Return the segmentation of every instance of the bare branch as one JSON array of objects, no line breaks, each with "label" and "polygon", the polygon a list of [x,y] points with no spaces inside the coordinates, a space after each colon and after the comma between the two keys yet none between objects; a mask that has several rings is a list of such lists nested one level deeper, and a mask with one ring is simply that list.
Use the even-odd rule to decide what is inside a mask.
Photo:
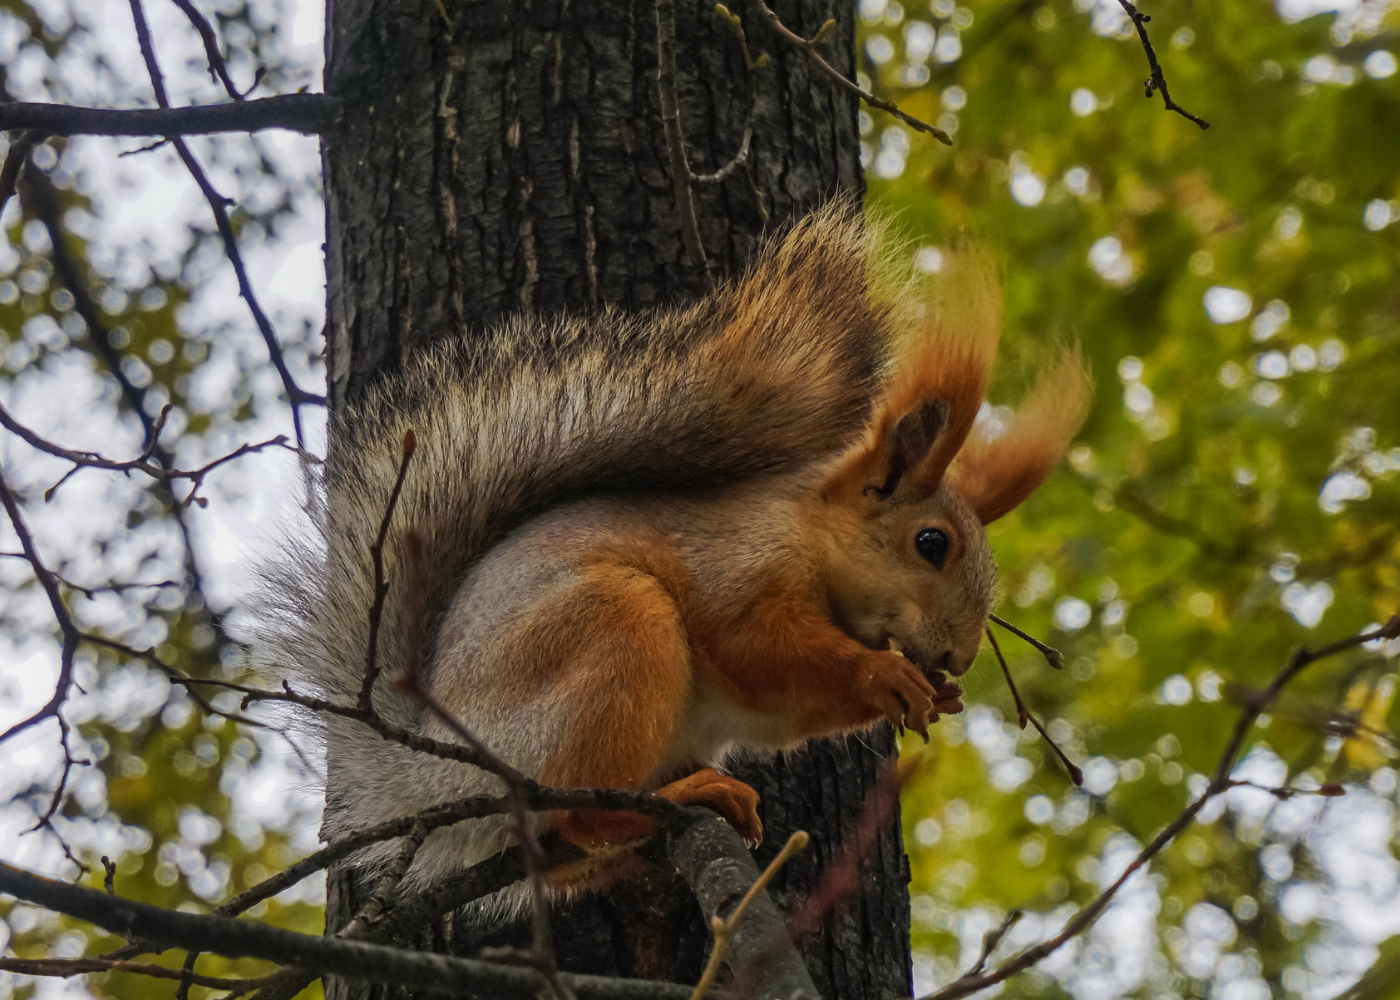
[{"label": "bare branch", "polygon": [[898,805],[901,788],[918,772],[922,759],[915,754],[886,762],[876,783],[864,800],[860,816],[848,831],[844,831],[839,853],[835,861],[831,863],[816,886],[787,921],[787,932],[793,940],[798,940],[816,928],[832,909],[859,889],[862,861],[868,854],[880,835],[882,828]]},{"label": "bare branch", "polygon": [[327,130],[341,112],[341,102],[324,94],[290,94],[224,104],[134,109],[106,109],[43,103],[14,102],[0,105],[0,130],[32,130],[40,135],[93,135],[115,137],[163,136],[169,137],[280,129],[316,136]]},{"label": "bare branch", "polygon": [[1326,782],[1315,789],[1311,789],[1288,786],[1270,786],[1243,779],[1231,779],[1227,784],[1228,788],[1247,787],[1266,792],[1272,795],[1280,801],[1287,801],[1295,796],[1308,795],[1331,798],[1342,797],[1347,793],[1344,786],[1335,782]]},{"label": "bare branch", "polygon": [[995,614],[990,614],[989,617],[991,621],[1021,638],[1039,650],[1053,668],[1058,669],[1063,669],[1065,660],[1062,653],[1011,623]]},{"label": "bare branch", "polygon": [[[122,402],[142,425],[148,442],[154,445],[149,457],[164,468],[174,468],[174,456],[160,445],[156,429],[159,422],[147,412],[146,405],[151,388],[136,387],[121,366],[122,352],[113,346],[97,305],[86,286],[86,280],[70,246],[62,224],[64,208],[57,189],[47,174],[33,169],[23,172],[19,189],[26,211],[34,214],[46,228],[52,248],[50,254],[56,276],[75,298],[74,310],[87,325],[92,352],[101,360],[120,389]],[[180,532],[184,547],[184,566],[188,579],[188,588],[207,608],[209,603],[204,598],[203,576],[196,556],[185,506],[176,500],[165,482],[155,491],[162,503],[167,504]],[[229,642],[220,614],[210,609],[210,624],[221,647]],[[0,80],[0,100],[8,101],[9,97]]]},{"label": "bare branch", "polygon": [[[175,580],[167,580],[151,582],[123,582],[111,580],[101,584],[83,585],[71,580],[57,572],[52,571],[54,577],[63,587],[82,594],[90,600],[98,593],[123,593],[130,590],[149,589],[161,589],[181,586],[180,582]],[[0,558],[27,559],[23,552],[0,552]]]},{"label": "bare branch", "polygon": [[682,239],[689,262],[695,268],[705,268],[707,260],[699,232],[691,187],[691,174],[684,147],[684,137],[680,119],[679,100],[677,85],[675,0],[656,0],[658,68],[657,72],[663,128],[669,157],[669,165]]},{"label": "bare branch", "polygon": [[990,930],[984,935],[982,947],[977,960],[966,975],[975,975],[981,973],[985,968],[987,962],[1004,937],[1024,915],[1024,911],[1017,909],[1012,909],[1006,916],[1000,925]]},{"label": "bare branch", "polygon": [[[14,138],[11,142],[7,151],[3,166],[0,170],[0,213],[2,213],[15,192],[20,174],[27,162],[29,154],[43,137],[41,132],[27,131]],[[0,104],[0,115],[11,105]]]},{"label": "bare branch", "polygon": [[157,446],[161,424],[168,407],[164,411],[141,454],[131,460],[110,460],[97,453],[69,449],[48,441],[17,420],[0,404],[0,424],[37,450],[72,463],[74,467],[44,493],[45,502],[51,500],[58,488],[77,471],[86,468],[126,473],[138,472],[157,480],[166,481],[186,479],[191,482],[191,491],[181,503],[186,506],[193,502],[203,506],[204,500],[196,495],[208,474],[223,465],[242,457],[271,448],[286,448],[295,452],[283,434],[259,443],[247,444],[196,469],[181,470],[163,463],[157,464],[151,457]]},{"label": "bare branch", "polygon": [[714,945],[700,979],[691,995],[690,1000],[702,1000],[710,988],[726,955],[729,943],[749,906],[788,860],[807,846],[810,839],[806,832],[800,830],[794,832],[779,852],[754,882],[728,917],[711,916],[711,923]]},{"label": "bare branch", "polygon": [[1119,0],[1120,4],[1135,26],[1148,61],[1151,75],[1145,83],[1145,97],[1150,98],[1155,90],[1160,92],[1163,98],[1165,108],[1182,116],[1204,130],[1209,128],[1208,122],[1194,115],[1178,105],[1170,98],[1165,78],[1152,45],[1149,39],[1145,26],[1151,19],[1149,15],[1144,14],[1129,0]]},{"label": "bare branch", "polygon": [[[270,360],[280,377],[292,409],[293,424],[298,446],[304,450],[305,442],[300,413],[301,405],[325,405],[325,397],[307,392],[298,386],[286,364],[278,339],[252,288],[228,213],[228,200],[216,191],[184,140],[177,136],[170,138],[175,150],[205,197],[215,218],[216,226],[223,240],[226,254],[234,270],[241,296],[247,304],[268,351]],[[163,109],[170,106],[164,83],[140,0],[129,0],[138,41],[158,105]]]},{"label": "bare branch", "polygon": [[856,95],[867,104],[892,115],[917,131],[928,133],[944,145],[952,145],[953,141],[947,132],[908,114],[892,102],[880,98],[862,88],[835,69],[817,52],[817,47],[834,25],[834,21],[827,21],[811,39],[804,38],[786,27],[772,10],[761,0],[756,0],[758,7],[773,30],[780,36],[804,53],[814,66],[846,90]]},{"label": "bare branch", "polygon": [[422,685],[420,675],[416,671],[406,675],[405,689],[421,701],[432,713],[484,759],[483,767],[503,780],[507,787],[505,799],[511,819],[512,832],[522,851],[531,892],[533,942],[530,954],[524,957],[546,975],[553,987],[558,982],[549,917],[548,898],[543,876],[546,857],[527,815],[530,811],[529,790],[535,783],[499,757],[439,704]]},{"label": "bare branch", "polygon": [[[689,810],[696,819],[674,837],[668,854],[692,890],[707,921],[724,915],[723,911],[744,898],[761,876],[756,864],[735,829],[705,808],[695,807]],[[745,921],[732,929],[727,945],[728,964],[746,988],[747,995],[786,1000],[819,1000],[819,994],[808,971],[784,925],[783,917],[765,891],[750,900]]]},{"label": "bare branch", "polygon": [[356,706],[367,714],[373,711],[372,697],[373,689],[381,670],[378,664],[378,640],[385,600],[389,589],[384,572],[383,549],[411,459],[416,448],[416,437],[412,429],[408,429],[402,439],[400,465],[375,540],[370,547],[374,578],[373,600],[368,612],[368,635],[364,675]]},{"label": "bare branch", "polygon": [[[706,174],[690,174],[690,180],[696,184],[721,184],[740,167],[748,164],[751,148],[755,107],[755,99],[752,75],[769,64],[768,54],[763,54],[756,60],[751,56],[741,19],[720,2],[715,7],[716,12],[729,26],[737,37],[745,67],[745,86],[746,104],[744,128],[738,150],[731,159],[713,172]],[[760,202],[760,210],[763,211],[759,194],[751,182],[750,187]]]},{"label": "bare branch", "polygon": [[[124,960],[97,957],[76,959],[44,959],[0,958],[0,971],[29,976],[66,978],[87,973],[116,971],[126,972],[159,979],[181,979],[182,970],[151,964],[135,963]],[[255,989],[269,978],[245,979],[223,978],[194,974],[190,978],[192,984],[215,989],[234,990],[241,994]]]},{"label": "bare branch", "polygon": [[259,66],[255,74],[253,82],[246,91],[240,92],[235,85],[229,73],[225,59],[219,49],[217,38],[213,29],[206,18],[187,0],[172,0],[175,4],[186,16],[201,38],[206,54],[211,79],[222,83],[226,91],[233,100],[241,102],[258,85],[264,73],[264,68]]},{"label": "bare branch", "polygon": [[1074,784],[1078,786],[1083,784],[1082,770],[1070,761],[1067,755],[1050,736],[1042,724],[1030,711],[1022,699],[1010,672],[1009,668],[990,626],[986,626],[985,631],[1013,697],[1017,709],[1019,728],[1024,729],[1029,720],[1067,769]]},{"label": "bare branch", "polygon": [[66,700],[71,686],[75,655],[83,634],[75,625],[60,593],[58,581],[45,567],[15,497],[0,474],[0,501],[20,542],[25,558],[29,563],[47,597],[58,624],[62,638],[59,675],[53,695],[47,703],[30,716],[14,724],[0,736],[1,743],[49,718],[58,718],[60,709]]},{"label": "bare branch", "polygon": [[[103,892],[44,878],[0,861],[0,890],[27,902],[89,922],[124,937],[137,938],[158,947],[195,948],[232,958],[254,957],[321,973],[328,973],[411,988],[427,989],[474,997],[533,999],[547,980],[533,969],[292,932],[227,917],[177,912],[108,895]],[[690,989],[676,984],[559,973],[560,980],[582,1000],[687,1000]]]}]

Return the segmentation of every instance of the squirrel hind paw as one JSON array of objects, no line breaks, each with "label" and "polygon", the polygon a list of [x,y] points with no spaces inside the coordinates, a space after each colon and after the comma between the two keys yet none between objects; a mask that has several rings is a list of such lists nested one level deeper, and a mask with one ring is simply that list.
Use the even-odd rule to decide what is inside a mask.
[{"label": "squirrel hind paw", "polygon": [[754,789],[738,779],[722,774],[714,768],[704,768],[659,789],[657,794],[681,806],[702,805],[713,809],[733,827],[750,847],[757,847],[763,841],[763,826],[757,812],[759,797]]}]

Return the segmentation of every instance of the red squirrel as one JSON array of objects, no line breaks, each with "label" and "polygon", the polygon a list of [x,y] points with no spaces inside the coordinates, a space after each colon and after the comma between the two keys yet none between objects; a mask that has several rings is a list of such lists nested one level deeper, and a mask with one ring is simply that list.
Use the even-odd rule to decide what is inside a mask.
[{"label": "red squirrel", "polygon": [[[649,788],[678,803],[710,805],[753,843],[762,837],[755,792],[720,769],[735,748],[783,748],[887,720],[925,734],[937,716],[962,710],[957,678],[972,665],[995,594],[996,568],[984,527],[1028,497],[1058,462],[1086,414],[1092,383],[1078,350],[1063,351],[997,437],[976,426],[1000,325],[997,288],[984,262],[949,268],[935,297],[897,263],[910,255],[846,203],[836,203],[800,220],[765,249],[747,273],[690,304],[633,314],[610,310],[585,318],[521,317],[423,352],[338,416],[324,475],[319,539],[292,546],[268,574],[253,630],[256,655],[288,679],[353,705],[362,679],[374,583],[370,551],[399,467],[405,430],[418,439],[383,555],[390,588],[382,616],[374,706],[390,721],[446,742],[456,735],[391,684],[408,655],[419,659],[432,697],[520,772],[552,786]],[[465,795],[499,791],[497,779],[471,766],[411,751],[346,718],[326,722],[328,838]],[[434,832],[413,861],[410,884],[478,862],[509,843],[500,818],[472,821]],[[652,822],[631,812],[577,811],[539,816],[539,825],[593,852],[648,836]],[[422,540],[418,609],[405,596],[406,531]],[[384,863],[392,848],[382,845],[360,856],[366,866]]]}]

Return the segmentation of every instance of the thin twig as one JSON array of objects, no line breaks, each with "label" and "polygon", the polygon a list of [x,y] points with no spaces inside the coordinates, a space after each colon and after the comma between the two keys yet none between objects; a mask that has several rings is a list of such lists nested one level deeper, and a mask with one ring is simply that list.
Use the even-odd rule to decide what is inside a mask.
[{"label": "thin twig", "polygon": [[[16,136],[10,143],[3,165],[0,169],[0,214],[4,211],[10,199],[15,193],[20,173],[24,168],[33,149],[43,138],[44,132],[30,130]],[[0,104],[0,109],[6,107]]]},{"label": "thin twig", "polygon": [[373,567],[374,586],[372,603],[368,611],[368,635],[364,673],[356,705],[363,712],[373,712],[373,689],[381,671],[378,661],[378,640],[385,600],[389,589],[384,570],[383,552],[390,526],[402,489],[410,462],[416,449],[416,436],[411,428],[404,432],[401,444],[401,456],[396,478],[386,505],[376,537],[369,549]]},{"label": "thin twig", "polygon": [[782,848],[760,875],[727,918],[712,917],[711,926],[714,944],[700,979],[690,996],[689,1000],[702,1000],[710,988],[724,960],[733,933],[751,903],[785,864],[808,845],[810,838],[806,831],[799,830],[793,832]]},{"label": "thin twig", "polygon": [[[151,964],[137,963],[100,957],[72,959],[52,959],[0,958],[0,971],[29,976],[67,978],[77,975],[107,971],[125,972],[158,979],[182,979],[182,970]],[[190,978],[192,984],[215,989],[234,990],[241,994],[257,988],[269,977],[250,979],[223,978],[194,974]]]},{"label": "thin twig", "polygon": [[265,441],[244,445],[196,469],[182,470],[151,459],[157,448],[165,414],[169,412],[169,407],[164,408],[141,453],[135,458],[127,460],[110,460],[97,453],[66,448],[45,439],[17,420],[0,404],[0,425],[37,450],[72,463],[74,467],[44,493],[45,502],[50,501],[60,486],[79,470],[87,468],[125,473],[138,472],[158,481],[189,480],[192,488],[180,505],[188,506],[192,503],[204,506],[206,501],[196,495],[207,476],[221,466],[242,457],[271,448],[283,448],[301,453],[289,445],[284,434]]},{"label": "thin twig", "polygon": [[[25,171],[18,189],[26,210],[37,216],[49,235],[51,246],[50,256],[56,276],[74,297],[74,311],[86,324],[93,353],[101,360],[121,391],[121,402],[137,419],[154,448],[150,457],[163,468],[175,468],[174,455],[159,444],[158,419],[153,419],[146,407],[152,388],[138,388],[122,368],[122,352],[113,346],[97,305],[87,288],[86,280],[72,251],[62,225],[65,208],[56,188],[49,176],[41,171]],[[213,609],[204,592],[203,575],[197,558],[185,505],[176,501],[168,482],[161,482],[153,493],[168,508],[180,532],[184,550],[183,564],[188,581],[188,593],[207,609],[219,648],[211,651],[211,659],[218,660],[219,649],[226,648],[231,641],[224,626],[222,614]],[[11,98],[0,80],[0,101],[7,101]],[[0,112],[11,105],[0,103]]]},{"label": "thin twig", "polygon": [[76,765],[89,763],[73,759],[69,744],[69,727],[61,712],[71,690],[76,652],[82,640],[82,634],[75,624],[62,598],[57,581],[44,565],[14,495],[0,473],[0,499],[27,560],[46,595],[59,627],[61,636],[60,667],[53,694],[47,703],[29,716],[13,724],[0,737],[0,744],[51,717],[58,725],[64,761],[59,781],[46,811],[40,815],[34,829],[47,829],[57,838],[67,858],[84,873],[89,867],[75,856],[66,841],[53,826],[52,821],[61,802],[71,770]]},{"label": "thin twig", "polygon": [[1049,735],[1045,728],[1024,703],[1012,677],[1007,663],[991,629],[987,626],[985,631],[1013,697],[1018,713],[1018,726],[1023,730],[1029,721],[1058,757],[1069,772],[1071,779],[1077,787],[1083,784],[1082,770],[1070,761],[1067,755]]},{"label": "thin twig", "polygon": [[744,80],[746,105],[744,127],[739,148],[733,157],[714,172],[703,174],[691,173],[690,180],[697,184],[721,184],[740,167],[748,163],[753,135],[753,123],[756,104],[752,74],[768,65],[769,58],[765,52],[756,60],[751,57],[741,19],[721,3],[715,3],[715,11],[730,27],[737,37],[744,63]]},{"label": "thin twig", "polygon": [[[410,529],[404,537],[407,554],[404,567],[404,613],[407,629],[403,668],[394,685],[418,700],[475,754],[477,766],[499,777],[507,787],[505,799],[513,833],[523,853],[532,902],[533,948],[524,958],[546,976],[554,992],[567,1000],[567,989],[558,981],[548,911],[548,899],[544,879],[545,854],[531,825],[528,790],[533,783],[483,743],[431,695],[422,681],[420,648],[422,622],[418,620],[423,606],[418,569],[422,557],[420,537]],[[383,551],[408,468],[417,444],[413,429],[408,429],[402,439],[402,458],[375,539],[370,548],[374,577],[374,593],[368,613],[368,634],[365,668],[356,708],[364,717],[377,718],[372,699],[373,687],[381,671],[378,660],[378,644],[385,602],[390,585],[384,570]]]},{"label": "thin twig", "polygon": [[[89,599],[93,599],[97,593],[113,593],[120,594],[130,590],[145,589],[159,589],[182,586],[179,581],[169,580],[150,582],[129,582],[109,581],[103,584],[83,585],[75,582],[56,572],[51,570],[55,579],[64,587],[81,594]],[[25,560],[26,556],[21,552],[0,552],[0,558],[11,558]]]},{"label": "thin twig", "polygon": [[[359,912],[337,932],[337,936],[349,940],[365,940],[371,929],[378,924],[391,903],[405,874],[431,829],[421,819],[413,822],[407,834],[402,838],[404,842],[394,861],[384,873]],[[189,987],[192,983],[195,964],[201,953],[198,949],[190,949],[183,966],[184,975],[176,992],[176,1000],[188,1000]],[[222,915],[234,915],[231,902],[214,911]]]},{"label": "thin twig", "polygon": [[895,103],[885,100],[862,88],[835,69],[817,52],[817,46],[834,27],[835,21],[827,21],[811,39],[804,38],[786,27],[772,10],[761,0],[755,0],[773,31],[803,52],[814,66],[848,91],[856,95],[867,104],[894,116],[917,131],[926,132],[945,145],[953,145],[953,140],[946,131],[912,116],[901,110]]},{"label": "thin twig", "polygon": [[1346,794],[1346,787],[1336,782],[1325,782],[1315,789],[1309,789],[1290,786],[1270,786],[1243,779],[1231,779],[1227,784],[1228,788],[1246,787],[1266,792],[1281,801],[1287,801],[1295,796],[1308,795],[1331,798],[1342,797]]},{"label": "thin twig", "polygon": [[1012,696],[1018,713],[1018,728],[1024,730],[1028,720],[1029,712],[1021,697],[1009,670],[1009,667],[990,627],[986,626],[985,631]]},{"label": "thin twig", "polygon": [[82,634],[75,624],[62,598],[57,581],[44,565],[15,497],[0,473],[0,501],[20,542],[21,548],[49,602],[58,624],[63,639],[60,660],[60,670],[54,693],[48,702],[30,716],[15,723],[0,736],[0,744],[48,718],[57,718],[60,710],[68,695],[71,684],[74,664],[74,655],[80,643]]},{"label": "thin twig", "polygon": [[663,128],[668,152],[670,171],[683,244],[690,264],[696,268],[705,268],[707,260],[699,232],[691,186],[691,174],[684,147],[684,137],[680,117],[676,61],[676,25],[674,0],[656,0],[658,67],[657,72]]},{"label": "thin twig", "polygon": [[1150,98],[1155,90],[1161,93],[1166,109],[1177,113],[1204,130],[1209,128],[1208,122],[1194,115],[1178,105],[1170,98],[1165,78],[1154,49],[1149,39],[1145,26],[1152,18],[1148,15],[1144,14],[1129,0],[1119,0],[1120,4],[1135,26],[1148,61],[1151,75],[1145,82],[1145,97]]},{"label": "thin twig", "polygon": [[166,662],[156,653],[154,648],[138,649],[120,641],[89,632],[80,632],[79,637],[81,642],[108,649],[126,656],[146,662],[164,674],[172,685],[181,687],[205,715],[219,717],[231,722],[265,730],[282,737],[307,771],[314,772],[315,768],[306,755],[286,731],[270,724],[235,712],[218,709],[196,689],[200,682],[217,685],[222,682],[212,679],[202,679],[189,677],[173,665]]},{"label": "thin twig", "polygon": [[979,957],[966,975],[976,975],[981,973],[985,968],[987,962],[1005,936],[1024,915],[1024,911],[1017,909],[1012,909],[998,926],[987,931],[984,937]]},{"label": "thin twig", "polygon": [[1039,650],[1053,668],[1062,670],[1065,662],[1063,654],[1059,651],[995,614],[990,614],[989,617],[991,621],[1018,636]]},{"label": "thin twig", "polygon": [[383,875],[358,913],[343,927],[337,932],[339,936],[352,940],[363,939],[373,925],[379,922],[391,902],[429,831],[424,823],[420,822],[415,824],[409,834],[403,838],[403,844],[393,863]]},{"label": "thin twig", "polygon": [[882,828],[898,805],[900,791],[920,770],[924,759],[919,755],[906,755],[886,764],[873,787],[866,795],[859,817],[849,830],[844,831],[838,858],[827,867],[820,880],[795,912],[786,921],[787,934],[794,940],[799,940],[815,929],[832,909],[859,890],[862,863],[879,837]]},{"label": "thin twig", "polygon": [[[270,359],[280,378],[292,409],[293,426],[298,447],[306,450],[300,408],[304,405],[325,405],[325,397],[307,392],[299,387],[286,364],[277,336],[252,287],[228,213],[228,200],[216,191],[183,137],[171,137],[174,148],[207,201],[224,244],[225,252],[234,270],[241,296],[247,304],[268,351]],[[162,108],[170,108],[163,77],[157,61],[153,44],[140,0],[129,0],[139,45],[158,105]]]},{"label": "thin twig", "polygon": [[746,121],[745,127],[740,146],[734,157],[713,173],[705,174],[692,174],[690,180],[697,184],[716,184],[721,183],[734,173],[739,167],[747,163],[750,151],[753,129],[751,121]]},{"label": "thin twig", "polygon": [[222,83],[226,91],[234,101],[243,101],[252,90],[256,88],[265,72],[264,67],[259,66],[255,73],[252,85],[245,91],[240,92],[235,85],[229,73],[225,59],[219,50],[218,41],[214,31],[207,19],[187,0],[171,0],[185,15],[199,34],[206,53],[210,78]]},{"label": "thin twig", "polygon": [[557,988],[559,983],[553,947],[546,888],[544,880],[545,855],[531,823],[528,790],[533,782],[493,752],[430,695],[421,683],[419,674],[407,675],[405,689],[424,704],[436,718],[450,729],[483,759],[482,767],[502,779],[507,787],[506,799],[513,833],[522,851],[531,892],[532,914],[532,947],[529,959]]}]

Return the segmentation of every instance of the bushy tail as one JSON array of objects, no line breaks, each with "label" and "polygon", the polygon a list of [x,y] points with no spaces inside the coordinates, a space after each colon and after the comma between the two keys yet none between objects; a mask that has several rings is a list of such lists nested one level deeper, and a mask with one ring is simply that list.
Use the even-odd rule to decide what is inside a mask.
[{"label": "bushy tail", "polygon": [[[292,682],[352,703],[363,673],[373,586],[371,551],[399,467],[404,431],[413,429],[417,441],[384,553],[389,589],[380,632],[378,663],[390,677],[427,622],[425,660],[431,656],[432,627],[472,564],[513,526],[554,505],[602,491],[671,492],[702,488],[802,465],[843,448],[865,425],[903,303],[897,281],[888,279],[877,231],[866,227],[850,203],[839,202],[802,220],[768,249],[746,275],[689,306],[630,315],[612,311],[590,318],[516,319],[484,334],[457,338],[413,360],[336,421],[324,482],[324,545],[294,546],[264,576],[265,603],[253,614],[258,654]],[[424,543],[413,589],[428,605],[405,609],[404,532],[410,528]],[[387,691],[375,701],[384,713],[405,723],[413,710]]]}]

